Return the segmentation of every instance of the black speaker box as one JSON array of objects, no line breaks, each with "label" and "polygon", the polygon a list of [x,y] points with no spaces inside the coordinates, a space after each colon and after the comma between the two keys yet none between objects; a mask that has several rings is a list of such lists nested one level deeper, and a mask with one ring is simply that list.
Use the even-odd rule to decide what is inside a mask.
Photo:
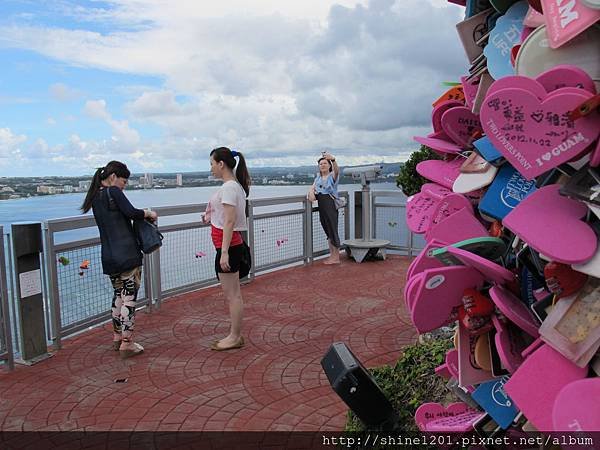
[{"label": "black speaker box", "polygon": [[370,373],[360,362],[343,342],[337,342],[332,345],[322,359],[321,364],[331,385],[334,390],[364,424],[370,429],[389,429],[394,427],[397,416],[392,406]]}]

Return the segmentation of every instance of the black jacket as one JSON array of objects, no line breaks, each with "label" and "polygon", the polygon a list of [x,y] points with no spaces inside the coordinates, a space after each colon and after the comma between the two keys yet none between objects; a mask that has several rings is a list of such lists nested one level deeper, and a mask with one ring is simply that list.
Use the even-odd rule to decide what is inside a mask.
[{"label": "black jacket", "polygon": [[[133,207],[119,188],[113,186],[108,188],[101,188],[93,199],[92,206],[93,213],[100,232],[102,265],[104,274],[116,275],[142,265],[143,255],[139,248],[132,224],[132,219],[144,219],[144,211]],[[110,195],[106,195],[110,189]]]}]

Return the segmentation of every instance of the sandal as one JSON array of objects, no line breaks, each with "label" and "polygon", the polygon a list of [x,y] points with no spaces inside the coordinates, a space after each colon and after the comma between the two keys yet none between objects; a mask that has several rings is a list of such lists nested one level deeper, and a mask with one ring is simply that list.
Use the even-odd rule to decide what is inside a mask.
[{"label": "sandal", "polygon": [[143,353],[144,349],[141,345],[137,343],[133,343],[133,348],[119,349],[121,359],[125,359],[136,356],[142,353]]},{"label": "sandal", "polygon": [[223,351],[242,348],[243,347],[245,343],[244,339],[241,335],[238,341],[238,342],[231,346],[227,347],[222,347],[218,345],[220,341],[215,341],[211,346],[211,350],[218,351]]}]

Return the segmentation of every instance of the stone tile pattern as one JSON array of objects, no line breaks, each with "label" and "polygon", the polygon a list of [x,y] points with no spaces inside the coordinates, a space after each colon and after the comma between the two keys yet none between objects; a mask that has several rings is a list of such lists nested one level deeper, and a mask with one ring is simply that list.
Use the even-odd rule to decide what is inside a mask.
[{"label": "stone tile pattern", "polygon": [[[228,311],[219,286],[167,299],[160,309],[148,314],[138,311],[136,339],[146,348],[145,354],[123,361],[111,347],[110,325],[102,326],[63,341],[63,348],[50,359],[30,367],[18,366],[14,372],[0,371],[0,431],[36,430],[41,431],[77,430],[204,431],[244,430],[251,431],[341,431],[344,426],[347,407],[332,389],[320,365],[320,360],[333,342],[344,341],[367,368],[395,362],[404,346],[415,342],[415,332],[405,309],[402,292],[409,259],[392,255],[388,260],[358,264],[346,259],[338,266],[327,266],[320,262],[261,275],[241,288],[245,299],[244,332],[246,346],[238,350],[215,352],[209,349],[211,343],[228,333]],[[127,377],[127,383],[114,382]]]}]

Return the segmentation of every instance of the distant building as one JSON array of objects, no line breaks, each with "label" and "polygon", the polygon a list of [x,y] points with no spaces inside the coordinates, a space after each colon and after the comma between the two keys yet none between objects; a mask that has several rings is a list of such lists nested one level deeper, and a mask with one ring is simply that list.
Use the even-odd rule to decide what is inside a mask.
[{"label": "distant building", "polygon": [[68,193],[69,193],[73,192],[74,188],[72,185],[64,185],[63,188],[63,192]]},{"label": "distant building", "polygon": [[79,185],[78,186],[80,191],[86,191],[89,189],[90,185],[90,181],[79,181]]},{"label": "distant building", "polygon": [[145,181],[145,185],[148,187],[153,187],[154,183],[153,173],[145,173],[144,175]]},{"label": "distant building", "polygon": [[141,176],[139,179],[139,183],[138,183],[141,187],[145,186],[146,182],[146,178],[145,176]]},{"label": "distant building", "polygon": [[183,179],[182,174],[176,174],[176,185],[178,186],[182,186],[183,184]]},{"label": "distant building", "polygon": [[13,193],[15,192],[14,189],[8,186],[5,186],[0,189],[0,192],[7,193]]}]

